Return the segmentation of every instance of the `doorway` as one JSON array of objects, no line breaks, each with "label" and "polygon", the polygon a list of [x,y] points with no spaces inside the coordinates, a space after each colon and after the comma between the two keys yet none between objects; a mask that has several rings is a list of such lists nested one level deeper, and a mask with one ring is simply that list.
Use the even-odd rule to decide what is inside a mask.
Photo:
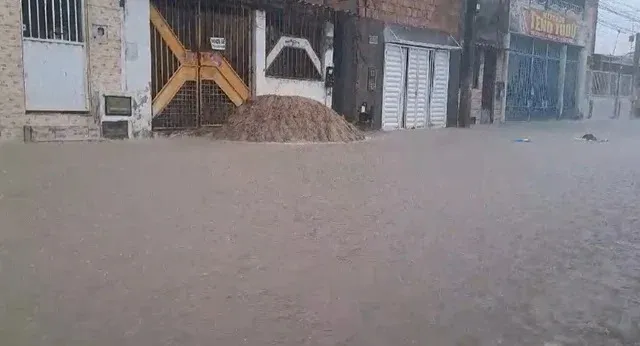
[{"label": "doorway", "polygon": [[444,127],[446,123],[446,106],[448,95],[449,51],[445,50],[437,50],[419,47],[390,44],[385,49],[383,88],[382,123],[382,130],[407,129],[414,129],[430,127]]},{"label": "doorway", "polygon": [[495,48],[490,47],[484,50],[484,64],[482,80],[481,114],[481,123],[493,123],[494,119],[495,88],[496,78],[497,56],[497,52]]}]

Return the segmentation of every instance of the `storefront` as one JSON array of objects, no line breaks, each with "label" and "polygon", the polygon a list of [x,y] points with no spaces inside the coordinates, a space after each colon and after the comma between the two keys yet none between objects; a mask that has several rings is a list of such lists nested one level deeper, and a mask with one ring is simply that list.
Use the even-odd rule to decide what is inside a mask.
[{"label": "storefront", "polygon": [[569,2],[563,3],[539,1],[531,2],[524,0],[516,0],[511,3],[509,35],[505,120],[537,120],[561,118],[573,118],[581,113],[581,96],[584,92],[584,87],[586,68],[586,58],[592,51],[592,39],[596,21],[592,20],[591,9]]},{"label": "storefront", "polygon": [[435,127],[446,127],[447,107],[449,95],[450,50],[459,48],[449,36],[435,34],[423,29],[407,30],[398,26],[386,26],[385,31],[385,43],[382,108],[382,130],[430,128]]}]

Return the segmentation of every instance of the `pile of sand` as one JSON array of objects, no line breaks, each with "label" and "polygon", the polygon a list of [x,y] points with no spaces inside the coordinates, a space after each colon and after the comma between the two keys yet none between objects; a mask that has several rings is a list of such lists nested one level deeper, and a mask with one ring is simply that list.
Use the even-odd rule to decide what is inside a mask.
[{"label": "pile of sand", "polygon": [[350,142],[364,139],[364,134],[353,125],[346,121],[344,117],[319,102],[307,98],[296,96],[287,96],[265,95],[256,98],[243,105],[230,115],[227,122],[216,134],[216,138],[239,141],[268,142]]}]

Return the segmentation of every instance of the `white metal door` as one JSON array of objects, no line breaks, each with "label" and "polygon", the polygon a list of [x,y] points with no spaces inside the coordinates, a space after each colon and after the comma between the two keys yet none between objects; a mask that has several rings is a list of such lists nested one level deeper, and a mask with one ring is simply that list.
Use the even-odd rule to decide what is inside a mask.
[{"label": "white metal door", "polygon": [[446,127],[449,77],[449,51],[443,50],[437,50],[434,55],[433,70],[433,75],[429,115],[429,126],[434,127]]},{"label": "white metal door", "polygon": [[86,56],[83,25],[83,7],[82,0],[22,0],[23,28],[23,53],[26,106],[27,110],[44,111],[88,111],[88,106],[86,72]]},{"label": "white metal door", "polygon": [[428,113],[429,81],[429,63],[430,51],[422,48],[410,48],[409,52],[407,76],[406,105],[404,127],[408,129],[419,128],[424,128],[426,125]]},{"label": "white metal door", "polygon": [[406,75],[406,50],[399,46],[390,44],[385,47],[384,71],[383,78],[383,91],[382,114],[382,130],[391,130],[400,128],[404,106],[404,87]]}]

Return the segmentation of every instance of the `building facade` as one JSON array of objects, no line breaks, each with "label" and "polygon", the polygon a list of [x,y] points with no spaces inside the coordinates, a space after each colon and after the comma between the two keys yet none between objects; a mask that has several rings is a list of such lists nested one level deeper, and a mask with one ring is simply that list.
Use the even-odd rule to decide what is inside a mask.
[{"label": "building facade", "polygon": [[140,22],[138,15],[148,14],[148,2],[139,0],[120,1],[110,0],[11,0],[0,5],[0,26],[2,30],[3,50],[0,54],[1,72],[0,92],[5,95],[0,110],[0,139],[14,139],[33,136],[40,136],[47,139],[74,138],[81,139],[98,137],[100,132],[100,118],[104,116],[104,95],[126,95],[132,98],[131,114],[126,115],[128,137],[140,137],[150,135],[150,117],[148,49],[143,48],[149,46],[148,23]]},{"label": "building facade", "polygon": [[348,0],[335,0],[329,2],[334,8],[350,12],[338,16],[336,31],[336,86],[334,90],[334,108],[349,118],[354,118],[363,112],[371,118],[373,128],[386,130],[440,127],[456,122],[459,69],[462,2],[439,0],[429,2],[380,0],[376,1]]},{"label": "building facade", "polygon": [[0,107],[0,139],[53,140],[148,137],[157,131],[221,125],[232,110],[255,95],[273,94],[305,96],[334,108],[352,121],[365,114],[374,119],[372,127],[386,129],[436,127],[446,126],[448,118],[456,119],[461,1],[436,0],[428,2],[385,0],[370,1],[354,0],[150,0],[11,0],[0,5],[0,19],[4,48],[0,55],[1,91],[5,96]]},{"label": "building facade", "polygon": [[[482,0],[479,21],[478,57],[474,65],[474,96],[472,106],[476,120],[482,123],[509,121],[522,121],[567,118],[583,118],[588,111],[587,70],[588,57],[593,55],[597,17],[597,0]],[[483,7],[495,10],[482,12]],[[491,21],[487,18],[501,19]]]}]

